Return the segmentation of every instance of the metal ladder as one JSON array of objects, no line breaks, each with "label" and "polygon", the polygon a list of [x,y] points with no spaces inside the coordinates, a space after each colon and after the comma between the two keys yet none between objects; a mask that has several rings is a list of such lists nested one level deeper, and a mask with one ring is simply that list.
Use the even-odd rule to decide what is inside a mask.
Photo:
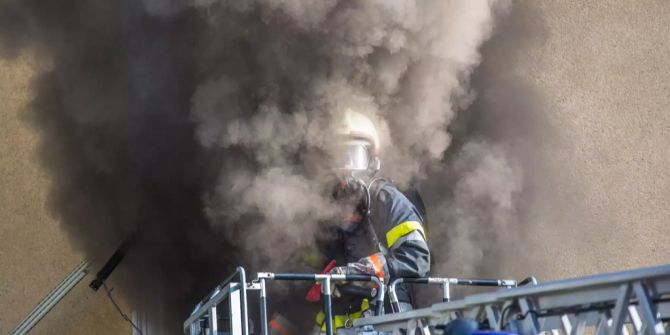
[{"label": "metal ladder", "polygon": [[[518,283],[514,280],[441,278],[400,278],[389,285],[388,293],[394,312],[397,306],[395,287],[401,282],[413,284],[440,284],[443,289],[442,301],[429,307],[400,313],[384,314],[378,309],[375,316],[354,320],[353,333],[361,335],[444,334],[444,326],[455,320],[462,319],[471,319],[484,328],[495,331],[506,331],[518,334],[613,334],[667,334],[670,320],[670,264],[653,267],[542,283],[538,284],[532,277]],[[380,307],[384,297],[385,286],[374,276],[347,277],[338,275],[259,273],[255,280],[247,283],[243,268],[238,268],[237,272],[227,279],[202,301],[196,307],[184,324],[184,333],[191,335],[248,335],[247,291],[258,291],[261,309],[261,334],[267,335],[266,280],[304,280],[321,282],[323,289],[324,311],[329,312],[329,281],[377,281],[379,287],[376,306]],[[452,285],[496,286],[505,288],[493,292],[474,294],[459,300],[450,300],[450,289]],[[219,325],[218,313],[227,315],[227,325]],[[327,327],[326,334],[333,334],[332,324]]]},{"label": "metal ladder", "polygon": [[354,326],[362,330],[371,329],[383,334],[414,334],[418,326],[423,324],[435,334],[441,334],[440,328],[452,321],[461,318],[469,318],[496,331],[505,330],[520,334],[538,334],[542,333],[561,334],[667,334],[670,320],[670,264],[653,267],[542,283],[538,285],[519,287],[472,295],[463,299],[435,304],[430,307],[402,313],[359,319],[354,322]]},{"label": "metal ladder", "polygon": [[87,261],[83,261],[78,265],[52,290],[48,293],[26,317],[11,331],[10,335],[22,335],[27,333],[46,315],[57,305],[60,300],[64,297],[85,277],[89,263]]}]

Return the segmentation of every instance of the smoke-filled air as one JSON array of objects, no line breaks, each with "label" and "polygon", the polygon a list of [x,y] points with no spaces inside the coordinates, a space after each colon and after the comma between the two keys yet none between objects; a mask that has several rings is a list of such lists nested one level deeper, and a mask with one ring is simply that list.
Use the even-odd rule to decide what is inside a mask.
[{"label": "smoke-filled air", "polygon": [[[99,267],[124,240],[132,240],[126,258],[111,279],[135,311],[161,305],[160,313],[149,314],[152,321],[177,334],[191,307],[239,264],[254,270],[281,271],[292,252],[312,245],[322,222],[338,214],[338,205],[332,201],[327,186],[330,166],[324,156],[332,142],[333,124],[348,107],[373,119],[381,136],[381,173],[402,187],[414,183],[424,194],[428,215],[428,237],[433,249],[435,274],[492,275],[508,258],[520,262],[519,256],[501,251],[519,236],[514,228],[524,224],[526,208],[522,201],[529,191],[527,159],[531,148],[518,146],[517,137],[496,128],[519,126],[504,114],[509,97],[484,96],[472,83],[482,60],[482,49],[513,10],[509,0],[236,0],[52,1],[4,0],[0,1],[0,57],[13,57],[29,51],[45,68],[32,84],[33,98],[24,115],[41,134],[40,161],[51,177],[49,207],[77,247]],[[487,108],[496,109],[495,122],[487,118]],[[476,80],[487,83],[485,71]]]}]

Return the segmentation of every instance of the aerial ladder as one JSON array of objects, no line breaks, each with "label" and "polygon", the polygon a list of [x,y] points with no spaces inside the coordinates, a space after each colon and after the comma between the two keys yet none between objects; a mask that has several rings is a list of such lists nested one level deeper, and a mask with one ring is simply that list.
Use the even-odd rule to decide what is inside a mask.
[{"label": "aerial ladder", "polygon": [[[323,274],[260,273],[248,282],[244,268],[240,267],[198,304],[183,325],[184,335],[250,335],[249,294],[258,299],[261,335],[268,335],[267,318],[268,281],[298,280],[321,283],[324,312],[329,316],[331,300],[330,283],[341,281],[371,281],[377,284],[373,293],[376,303],[375,315],[355,320],[352,325],[353,332],[360,335],[449,334],[449,325],[464,320],[476,325],[477,332],[521,334],[613,334],[667,334],[670,330],[670,264],[646,268],[539,283],[532,277],[521,281],[505,279],[472,279],[441,277],[419,278],[399,278],[387,285],[374,276]],[[442,300],[427,307],[405,312],[396,312],[398,303],[394,288],[401,283],[416,285],[440,285],[442,289]],[[461,285],[498,287],[495,291],[473,294],[457,300],[451,300],[451,287]],[[330,318],[326,317],[326,334],[334,334]],[[387,297],[392,307],[390,311],[382,310]]]}]

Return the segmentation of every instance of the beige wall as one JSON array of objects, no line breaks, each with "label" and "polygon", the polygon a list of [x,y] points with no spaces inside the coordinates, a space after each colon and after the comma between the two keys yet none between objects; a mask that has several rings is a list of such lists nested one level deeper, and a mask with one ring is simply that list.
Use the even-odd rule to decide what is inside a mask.
[{"label": "beige wall", "polygon": [[[547,142],[543,154],[551,166],[556,180],[553,191],[564,205],[546,208],[538,216],[538,227],[532,232],[538,240],[532,251],[538,261],[550,265],[528,264],[528,273],[543,272],[547,278],[615,270],[670,261],[670,3],[664,0],[616,1],[548,1],[524,0],[518,2],[522,19],[541,36],[532,49],[523,51],[515,71],[527,79],[544,95],[546,107],[539,111],[546,119],[553,138]],[[5,333],[82,259],[72,248],[54,220],[50,219],[45,210],[47,179],[35,161],[36,133],[19,120],[20,110],[28,96],[28,79],[32,74],[30,62],[25,57],[15,61],[0,61],[0,333]],[[34,333],[47,334],[121,334],[131,332],[101,293],[94,294],[83,284],[55,310]]]},{"label": "beige wall", "polygon": [[[29,96],[29,81],[34,72],[32,64],[27,56],[14,61],[0,60],[0,334],[6,334],[52,289],[82,260],[82,256],[74,250],[57,223],[47,214],[46,203],[48,179],[36,161],[37,133],[21,120],[21,111]],[[88,276],[67,298],[30,333],[37,334],[130,334],[130,328],[113,309],[103,292],[95,293],[86,286],[92,278]]]},{"label": "beige wall", "polygon": [[545,1],[525,0],[520,3],[525,9],[523,18],[538,32],[539,40],[534,42],[537,47],[522,55],[518,72],[529,80],[544,96],[544,114],[551,129],[548,135],[554,137],[548,142],[544,154],[557,180],[554,191],[563,205],[549,210],[542,218],[545,230],[537,232],[538,236],[554,235],[537,250],[539,258],[549,262],[549,276],[563,276],[616,270],[646,265],[670,262],[670,2],[661,0],[627,1]]}]

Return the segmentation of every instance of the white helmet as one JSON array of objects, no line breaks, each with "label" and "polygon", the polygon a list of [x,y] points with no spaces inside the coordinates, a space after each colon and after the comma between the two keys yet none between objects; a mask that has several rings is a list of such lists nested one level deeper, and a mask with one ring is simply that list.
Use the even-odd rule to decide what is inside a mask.
[{"label": "white helmet", "polygon": [[348,108],[344,112],[340,123],[335,130],[338,137],[335,159],[335,163],[340,171],[354,176],[358,178],[365,177],[370,177],[377,173],[380,168],[380,161],[378,157],[380,146],[379,137],[375,125],[367,116]]}]

